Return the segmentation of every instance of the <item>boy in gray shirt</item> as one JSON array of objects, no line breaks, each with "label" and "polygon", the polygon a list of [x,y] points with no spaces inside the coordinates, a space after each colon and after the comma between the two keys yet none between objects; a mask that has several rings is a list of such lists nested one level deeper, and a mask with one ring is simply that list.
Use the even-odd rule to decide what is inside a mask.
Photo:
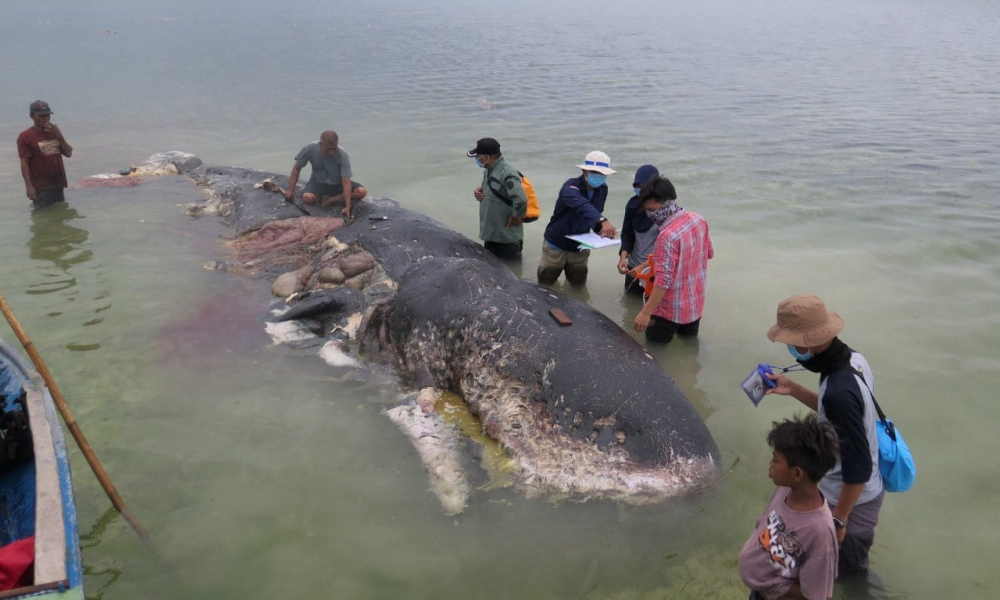
[{"label": "boy in gray shirt", "polygon": [[831,598],[837,572],[838,546],[832,513],[817,485],[824,474],[836,464],[838,455],[838,438],[832,426],[812,413],[803,418],[795,418],[775,423],[767,438],[773,452],[768,475],[777,487],[766,510],[757,522],[754,532],[746,542],[739,556],[740,577],[751,590],[750,600],[797,598],[824,600]]}]

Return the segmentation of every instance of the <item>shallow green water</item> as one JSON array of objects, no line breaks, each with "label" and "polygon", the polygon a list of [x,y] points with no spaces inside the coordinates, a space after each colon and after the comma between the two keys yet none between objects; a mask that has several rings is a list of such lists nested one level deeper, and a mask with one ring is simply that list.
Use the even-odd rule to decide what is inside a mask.
[{"label": "shallow green water", "polygon": [[[800,410],[789,400],[769,398],[755,410],[737,386],[757,361],[788,362],[786,352],[763,337],[779,300],[796,292],[818,293],[848,322],[843,339],[866,355],[875,372],[880,403],[900,423],[921,469],[915,490],[886,499],[871,563],[883,583],[877,595],[898,598],[994,598],[1000,590],[991,550],[1000,544],[995,389],[998,378],[1000,245],[997,240],[998,13],[996,3],[923,1],[620,3],[463,2],[274,3],[255,1],[3,5],[0,136],[11,143],[0,164],[0,288],[41,351],[117,487],[174,564],[168,569],[148,555],[108,503],[77,452],[72,454],[90,598],[743,598],[735,557],[770,494],[764,436],[771,421]],[[64,212],[29,212],[12,145],[32,99],[48,99],[76,154],[66,163],[72,179],[140,162],[152,153],[178,148],[209,162],[286,172],[296,151],[326,128],[337,128],[361,182],[468,235],[476,235],[478,169],[463,155],[479,136],[497,136],[510,160],[533,179],[545,212],[586,151],[601,147],[617,167],[608,214],[619,222],[635,168],[652,161],[676,183],[682,205],[708,218],[716,245],[701,338],[653,351],[702,414],[722,450],[727,473],[710,492],[679,502],[639,509],[596,503],[551,505],[504,490],[478,491],[465,515],[445,518],[431,493],[415,452],[381,412],[400,390],[390,381],[360,382],[302,350],[272,346],[262,327],[269,299],[268,285],[201,268],[224,252],[217,220],[184,218],[181,207],[201,193],[182,179],[166,179],[137,189],[72,190]],[[595,253],[586,290],[568,290],[627,327],[638,306],[622,297],[613,252]],[[544,224],[529,225],[521,276],[533,281]],[[837,587],[838,598],[864,598],[869,593]]]}]

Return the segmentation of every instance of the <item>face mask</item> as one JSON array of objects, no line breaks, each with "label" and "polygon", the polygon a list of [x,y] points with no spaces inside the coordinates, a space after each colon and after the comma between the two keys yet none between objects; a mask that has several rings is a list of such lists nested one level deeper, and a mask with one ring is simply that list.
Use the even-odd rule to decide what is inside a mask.
[{"label": "face mask", "polygon": [[638,197],[642,191],[641,188],[635,188],[633,189],[635,196],[637,196]]},{"label": "face mask", "polygon": [[593,188],[597,188],[604,184],[608,176],[601,174],[592,172],[588,172],[587,177],[587,183]]},{"label": "face mask", "polygon": [[787,344],[788,351],[795,360],[801,362],[807,361],[814,357],[812,353],[800,354],[794,345]]},{"label": "face mask", "polygon": [[476,159],[476,163],[478,167],[485,169],[485,164],[482,163],[480,159],[481,158],[477,156]]}]

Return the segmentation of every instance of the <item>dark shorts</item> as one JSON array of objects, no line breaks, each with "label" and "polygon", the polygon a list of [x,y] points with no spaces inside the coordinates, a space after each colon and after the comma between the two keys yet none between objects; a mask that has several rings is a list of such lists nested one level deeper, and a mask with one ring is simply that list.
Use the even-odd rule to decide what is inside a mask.
[{"label": "dark shorts", "polygon": [[503,259],[515,259],[521,257],[523,248],[523,242],[509,243],[494,242],[486,241],[483,246],[497,257]]},{"label": "dark shorts", "polygon": [[[313,193],[321,199],[339,195],[343,193],[343,185],[339,183],[337,184],[327,184],[312,180],[308,180],[303,193]],[[351,185],[352,191],[361,187],[361,184],[352,180]]]},{"label": "dark shorts", "polygon": [[659,343],[669,343],[673,338],[675,333],[680,335],[697,336],[700,323],[700,319],[688,324],[678,324],[658,316],[652,315],[648,326],[645,332],[646,338],[649,341]]},{"label": "dark shorts", "polygon": [[36,189],[36,197],[32,202],[33,208],[44,208],[52,205],[58,202],[64,202],[65,200],[63,188],[58,188],[56,189],[50,189],[46,190]]}]

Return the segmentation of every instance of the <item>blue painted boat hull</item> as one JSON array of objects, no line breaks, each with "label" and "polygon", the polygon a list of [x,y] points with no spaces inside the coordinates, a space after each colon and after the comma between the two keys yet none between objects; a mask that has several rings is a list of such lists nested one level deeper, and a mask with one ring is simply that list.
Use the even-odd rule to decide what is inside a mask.
[{"label": "blue painted boat hull", "polygon": [[15,598],[35,598],[84,599],[83,580],[77,516],[69,462],[64,437],[51,395],[38,373],[28,361],[8,344],[0,340],[0,393],[9,398],[17,397],[23,389],[27,394],[27,407],[34,447],[34,459],[27,461],[0,475],[0,546],[35,535],[35,579],[33,586],[0,592],[0,599]]}]

